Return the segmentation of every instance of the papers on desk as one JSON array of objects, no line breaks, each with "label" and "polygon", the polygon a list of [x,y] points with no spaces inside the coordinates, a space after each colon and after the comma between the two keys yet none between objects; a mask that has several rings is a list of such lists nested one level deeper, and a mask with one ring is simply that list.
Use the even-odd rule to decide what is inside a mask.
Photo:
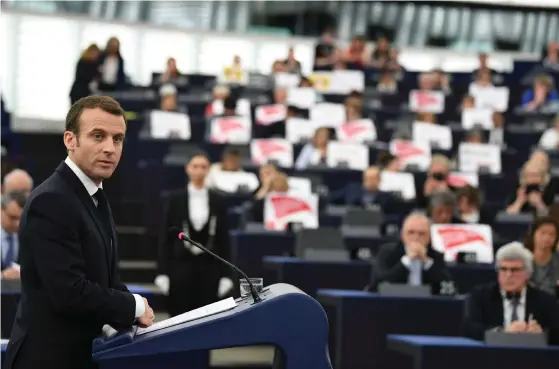
[{"label": "papers on desk", "polygon": [[238,305],[233,298],[231,297],[220,301],[182,314],[153,324],[153,325],[147,328],[138,328],[136,335],[141,335],[159,330],[170,327],[201,318],[220,313],[234,308]]}]

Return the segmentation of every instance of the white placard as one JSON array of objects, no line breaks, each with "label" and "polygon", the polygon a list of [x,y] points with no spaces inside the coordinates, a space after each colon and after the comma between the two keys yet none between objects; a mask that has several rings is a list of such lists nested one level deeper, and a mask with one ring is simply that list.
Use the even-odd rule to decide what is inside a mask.
[{"label": "white placard", "polygon": [[365,145],[357,143],[330,141],[327,147],[327,156],[326,160],[329,167],[336,167],[343,166],[355,170],[364,170],[368,168],[369,164],[369,150]]},{"label": "white placard", "polygon": [[255,109],[255,113],[256,123],[259,125],[265,125],[263,126],[271,125],[275,123],[283,121],[286,119],[287,111],[287,107],[282,104],[276,104],[272,105],[263,105],[259,106]]},{"label": "white placard", "polygon": [[449,186],[456,188],[460,188],[466,186],[470,186],[475,188],[479,188],[479,177],[477,173],[473,173],[451,172],[447,178],[447,182]]},{"label": "white placard", "polygon": [[191,138],[191,127],[188,115],[182,113],[157,110],[153,110],[150,114],[150,127],[151,137],[158,139],[178,138],[188,140]]},{"label": "white placard", "polygon": [[382,191],[399,193],[403,199],[408,200],[412,200],[416,198],[415,182],[413,174],[404,172],[397,172],[383,171],[381,175],[381,180],[379,188]]},{"label": "white placard", "polygon": [[479,125],[482,129],[489,130],[494,129],[493,114],[493,110],[486,108],[475,108],[471,109],[467,109],[463,110],[462,115],[462,127],[469,130],[475,128]]},{"label": "white placard", "polygon": [[372,142],[376,141],[377,137],[377,133],[375,125],[371,119],[362,119],[350,122],[349,122],[337,127],[336,133],[337,139],[343,142]]},{"label": "white placard", "polygon": [[271,193],[266,196],[264,203],[264,225],[266,229],[275,230],[286,230],[288,223],[299,223],[305,228],[318,228],[319,224],[318,209],[318,196],[315,194],[306,195],[296,194]]},{"label": "white placard", "polygon": [[[236,108],[235,113],[240,116],[249,117],[251,116],[251,109],[250,100],[242,98],[237,100]],[[212,109],[213,115],[222,115],[224,112],[224,102],[221,100],[214,100],[212,103]]]},{"label": "white placard", "polygon": [[300,75],[282,72],[280,73],[276,73],[274,74],[275,84],[276,87],[280,87],[289,89],[291,88],[295,88],[299,85],[300,81]]},{"label": "white placard", "polygon": [[477,262],[484,263],[493,263],[494,259],[493,244],[491,227],[487,225],[477,224],[436,224],[431,226],[431,232],[432,246],[435,250],[444,254],[446,262],[456,262],[457,256],[459,252],[464,252],[475,253],[477,258]]},{"label": "white placard", "polygon": [[399,158],[400,161],[403,168],[409,165],[417,166],[419,170],[426,171],[431,163],[431,148],[426,142],[416,142],[401,140],[394,140],[390,142],[390,150],[391,154]]},{"label": "white placard", "polygon": [[234,193],[238,192],[241,187],[246,187],[248,192],[254,192],[259,186],[259,182],[258,178],[255,173],[248,172],[244,172],[222,171],[221,170],[212,174],[214,181],[213,180],[216,189],[229,193]]},{"label": "white placard", "polygon": [[309,109],[316,104],[316,91],[312,88],[290,88],[288,92],[286,100],[288,106],[293,106],[302,109]]},{"label": "white placard", "polygon": [[233,84],[243,85],[243,86],[248,84],[248,73],[242,68],[231,66],[229,66],[224,68],[218,76],[218,80],[220,83]]},{"label": "white placard", "polygon": [[452,132],[450,127],[431,123],[426,123],[415,121],[412,126],[412,136],[414,142],[425,143],[429,145],[433,148],[448,150],[452,149]]},{"label": "white placard", "polygon": [[312,183],[309,178],[297,177],[288,177],[289,194],[308,195],[312,194]]},{"label": "white placard", "polygon": [[318,126],[325,127],[330,127],[335,128],[345,123],[346,121],[346,115],[345,108],[343,104],[328,103],[320,103],[310,108],[310,120]]},{"label": "white placard", "polygon": [[475,104],[477,108],[485,109],[489,109],[495,111],[503,112],[508,109],[509,97],[510,93],[508,87],[493,87],[495,86],[480,87],[474,84],[470,84],[469,93],[473,96],[475,100]]},{"label": "white placard", "polygon": [[287,139],[272,138],[274,139],[252,139],[250,148],[253,164],[262,165],[270,161],[276,162],[279,166],[286,167],[293,167],[293,146]]},{"label": "white placard", "polygon": [[315,72],[309,76],[309,80],[311,80],[315,89],[321,93],[332,94],[341,94],[346,95],[354,91],[362,92],[365,87],[365,79],[363,71],[353,70],[337,70],[335,71],[325,71]]},{"label": "white placard", "polygon": [[300,118],[288,118],[286,121],[286,139],[290,142],[294,143],[298,143],[310,140],[313,138],[316,129],[316,125],[311,121],[306,119]]},{"label": "white placard", "polygon": [[414,90],[410,91],[409,102],[411,110],[417,112],[429,112],[438,114],[444,112],[445,102],[445,97],[443,92],[439,91],[433,91]]},{"label": "white placard", "polygon": [[496,174],[500,174],[502,170],[501,163],[501,151],[499,146],[491,144],[465,143],[461,143],[459,147],[459,168],[461,172],[470,173],[478,173],[481,166],[482,167],[488,167],[489,173]]},{"label": "white placard", "polygon": [[238,116],[236,117],[226,117],[212,118],[210,122],[210,141],[217,143],[224,143],[247,144],[251,139],[251,133],[252,125],[249,117],[244,117]]}]

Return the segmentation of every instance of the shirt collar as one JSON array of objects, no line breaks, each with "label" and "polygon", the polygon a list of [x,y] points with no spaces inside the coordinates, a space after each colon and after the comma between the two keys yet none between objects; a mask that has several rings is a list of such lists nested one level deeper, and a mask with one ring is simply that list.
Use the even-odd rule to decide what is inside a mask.
[{"label": "shirt collar", "polygon": [[[527,291],[526,287],[521,291],[520,296],[519,304],[521,305],[525,305],[526,303],[526,291]],[[500,290],[502,298],[506,300],[506,293],[503,289]]]},{"label": "shirt collar", "polygon": [[202,189],[198,189],[193,186],[192,183],[189,183],[187,188],[188,190],[189,195],[200,196],[206,196],[208,192],[208,191],[207,187],[203,187]]},{"label": "shirt collar", "polygon": [[93,180],[86,175],[68,156],[65,160],[65,164],[70,168],[82,183],[90,196],[93,196],[97,192],[99,188],[103,188],[101,182],[98,187],[93,181]]}]

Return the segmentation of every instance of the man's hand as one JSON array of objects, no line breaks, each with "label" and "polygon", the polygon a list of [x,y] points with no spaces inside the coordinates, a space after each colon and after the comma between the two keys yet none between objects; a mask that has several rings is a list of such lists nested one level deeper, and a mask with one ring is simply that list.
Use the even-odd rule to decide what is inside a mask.
[{"label": "man's hand", "polygon": [[145,328],[151,326],[153,323],[154,317],[154,313],[152,309],[145,298],[143,298],[145,309],[144,315],[138,318],[138,320],[140,327]]},{"label": "man's hand", "polygon": [[11,280],[20,279],[20,270],[16,268],[10,267],[8,268],[6,268],[1,274],[2,279]]},{"label": "man's hand", "polygon": [[527,332],[534,333],[539,333],[543,332],[543,330],[542,328],[536,320],[530,320],[527,326]]},{"label": "man's hand", "polygon": [[426,250],[425,246],[420,243],[414,242],[413,242],[408,245],[407,244],[408,255],[407,253],[408,258],[412,260],[415,259],[425,260],[426,258]]},{"label": "man's hand", "polygon": [[511,333],[515,333],[526,332],[527,330],[527,326],[526,322],[522,321],[514,321],[507,327],[505,331]]},{"label": "man's hand", "polygon": [[534,191],[529,194],[528,195],[528,201],[534,208],[538,209],[545,208],[546,206],[543,200],[542,195],[539,191]]}]

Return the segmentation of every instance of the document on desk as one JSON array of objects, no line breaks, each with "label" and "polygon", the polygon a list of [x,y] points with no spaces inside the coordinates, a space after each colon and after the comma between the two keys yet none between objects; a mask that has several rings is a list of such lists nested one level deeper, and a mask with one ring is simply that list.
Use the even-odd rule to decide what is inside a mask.
[{"label": "document on desk", "polygon": [[156,323],[149,327],[145,328],[138,328],[136,335],[141,335],[159,330],[187,322],[223,312],[234,308],[238,305],[232,297],[214,303],[182,314]]}]

